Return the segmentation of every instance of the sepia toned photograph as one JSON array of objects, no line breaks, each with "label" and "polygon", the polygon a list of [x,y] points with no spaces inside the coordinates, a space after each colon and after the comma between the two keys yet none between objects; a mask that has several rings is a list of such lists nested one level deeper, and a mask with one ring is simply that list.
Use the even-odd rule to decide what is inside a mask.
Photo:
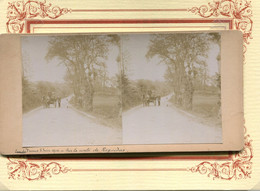
[{"label": "sepia toned photograph", "polygon": [[21,45],[23,73],[22,73],[23,147],[64,146],[121,145],[170,144],[222,143],[221,102],[221,79],[220,68],[221,58],[220,54],[221,37],[219,33],[205,33],[143,34],[84,35],[36,36],[21,36]]},{"label": "sepia toned photograph", "polygon": [[75,36],[21,36],[23,74],[22,75],[22,95],[23,117],[23,146],[71,146],[94,145],[117,145],[122,144],[121,101],[121,93],[119,89],[118,56],[118,51],[119,37],[114,35],[79,35]]},{"label": "sepia toned photograph", "polygon": [[221,103],[220,50],[220,33],[177,33],[175,34],[128,35],[121,39],[124,48],[123,57],[124,75],[123,96],[123,113],[122,117],[123,123],[123,144],[168,144],[191,143],[222,143]]}]

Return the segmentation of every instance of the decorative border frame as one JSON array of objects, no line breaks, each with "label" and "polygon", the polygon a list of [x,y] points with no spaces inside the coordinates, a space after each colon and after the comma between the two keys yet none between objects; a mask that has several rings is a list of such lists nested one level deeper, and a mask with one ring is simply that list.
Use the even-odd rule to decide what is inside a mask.
[{"label": "decorative border frame", "polygon": [[[30,31],[30,24],[40,22],[32,18],[42,17],[41,18],[55,19],[65,14],[72,12],[101,11],[187,11],[193,13],[202,17],[204,22],[210,18],[213,18],[214,22],[218,22],[222,19],[217,19],[217,17],[222,16],[230,19],[230,29],[234,28],[243,32],[244,44],[244,57],[247,50],[247,45],[249,45],[252,38],[252,28],[253,24],[252,17],[252,9],[251,2],[247,0],[215,0],[207,5],[203,5],[199,7],[194,7],[190,9],[127,9],[93,10],[73,10],[66,8],[61,8],[58,6],[52,6],[51,2],[47,5],[45,0],[41,2],[37,0],[28,0],[27,2],[19,1],[9,2],[7,9],[7,21],[6,25],[8,33],[23,33],[24,31],[26,21],[28,21],[26,25],[27,32]],[[89,169],[71,169],[64,166],[57,162],[41,163],[39,166],[37,163],[33,163],[26,159],[12,159],[8,158],[7,166],[9,178],[12,179],[26,179],[30,181],[44,179],[58,174],[76,171],[157,171],[186,171],[196,173],[204,174],[215,179],[219,179],[228,180],[235,179],[250,178],[252,173],[252,166],[253,150],[250,135],[247,134],[246,128],[244,128],[244,135],[245,143],[244,150],[238,153],[234,153],[230,156],[231,160],[223,163],[204,161],[195,166],[190,168],[170,169]],[[133,23],[151,23],[151,20],[132,20]],[[94,22],[109,22],[104,20],[97,20]],[[127,20],[122,20],[121,23],[127,23]],[[44,20],[44,22],[50,22],[50,20]],[[161,20],[161,22],[167,22],[167,20]]]},{"label": "decorative border frame", "polygon": [[[187,24],[185,23],[193,24],[197,24],[201,23],[205,24],[210,23],[216,23],[216,19],[101,19],[95,20],[97,19],[71,20],[73,19],[67,20],[63,20],[65,19],[59,20],[45,20],[31,19],[27,19],[25,23],[25,31],[26,33],[30,33],[35,30],[30,27],[35,24],[47,24],[51,25],[64,24],[94,24],[92,25],[101,24],[178,24],[182,23]],[[218,22],[221,23],[225,23],[229,25],[229,29],[232,29],[233,21],[230,19],[218,19],[217,23]],[[146,28],[142,26],[140,27],[136,26],[132,27],[133,26],[123,27],[126,28]],[[176,27],[155,27],[158,28],[179,28],[175,26]],[[197,28],[197,26],[192,27],[186,26],[186,28],[192,28],[194,27]],[[106,28],[115,28],[113,27],[103,27]],[[89,27],[92,28],[100,28],[98,27]],[[122,27],[115,27],[118,28],[124,28]],[[147,27],[150,28],[156,28],[154,27]],[[64,28],[69,28],[67,27],[62,27]],[[43,28],[47,28],[45,27],[40,27]]]},{"label": "decorative border frame", "polygon": [[10,33],[21,33],[24,31],[24,27],[26,19],[29,19],[37,17],[53,19],[59,18],[61,16],[70,12],[71,12],[71,9],[63,8],[58,7],[60,6],[53,6],[51,3],[47,4],[45,0],[43,2],[38,0],[29,0],[26,2],[22,1],[16,1],[10,2],[8,3],[7,12],[7,17],[8,21],[6,22],[7,32]]},{"label": "decorative border frame", "polygon": [[8,170],[9,179],[22,179],[22,180],[26,179],[30,181],[36,180],[47,179],[47,177],[52,177],[53,175],[57,175],[61,173],[66,173],[72,170],[62,165],[57,162],[43,163],[39,164],[28,162],[28,160],[26,159],[12,159],[8,158],[7,168]]},{"label": "decorative border frame", "polygon": [[206,18],[224,16],[224,17],[231,18],[236,30],[238,30],[242,31],[244,40],[244,54],[246,51],[246,44],[250,44],[249,40],[253,38],[252,35],[252,29],[253,25],[252,16],[252,8],[251,1],[245,0],[216,0],[213,2],[209,2],[208,5],[203,5],[199,7],[194,7],[187,10],[204,18]]}]

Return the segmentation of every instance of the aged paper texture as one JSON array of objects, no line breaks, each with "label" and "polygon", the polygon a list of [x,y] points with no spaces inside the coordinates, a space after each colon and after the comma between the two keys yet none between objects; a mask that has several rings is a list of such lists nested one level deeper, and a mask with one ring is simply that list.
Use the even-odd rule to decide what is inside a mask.
[{"label": "aged paper texture", "polygon": [[[3,0],[0,9],[1,22],[0,29],[1,33],[41,33],[130,32],[170,31],[205,30],[227,30],[236,29],[242,31],[244,44],[244,114],[245,118],[244,151],[237,153],[173,153],[152,155],[148,154],[138,155],[134,154],[114,155],[95,155],[65,156],[59,157],[55,156],[43,157],[16,158],[1,156],[0,161],[0,176],[1,186],[11,190],[24,189],[85,189],[89,190],[102,189],[172,189],[252,189],[259,184],[259,144],[260,136],[258,127],[260,122],[258,116],[260,111],[258,98],[259,92],[259,69],[258,65],[259,55],[259,22],[260,18],[259,11],[260,5],[254,0],[250,2],[245,0],[220,0],[214,1],[208,0],[192,1],[188,0],[182,1],[145,1],[115,1],[111,0],[105,1],[50,1],[9,1]],[[17,80],[18,76],[10,76],[10,80]],[[10,131],[15,131],[15,127],[11,127]],[[1,116],[9,117],[4,112]],[[13,113],[19,118],[20,113]],[[0,102],[5,106],[9,103]]]}]

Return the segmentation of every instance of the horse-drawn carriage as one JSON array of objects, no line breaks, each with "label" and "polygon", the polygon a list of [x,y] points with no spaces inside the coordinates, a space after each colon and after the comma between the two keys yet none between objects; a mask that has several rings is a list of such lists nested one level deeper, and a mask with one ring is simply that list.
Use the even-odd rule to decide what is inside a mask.
[{"label": "horse-drawn carriage", "polygon": [[151,102],[152,104],[153,102],[154,106],[156,106],[156,102],[159,100],[157,99],[161,96],[156,96],[154,92],[150,91],[147,92],[147,93],[143,95],[143,106],[149,106]]},{"label": "horse-drawn carriage", "polygon": [[156,105],[156,103],[157,97],[155,96],[148,96],[150,95],[146,96],[145,97],[143,101],[143,106],[149,106],[151,102],[152,103],[155,105]]},{"label": "horse-drawn carriage", "polygon": [[47,96],[43,96],[42,99],[42,101],[43,107],[48,108],[52,105],[56,108],[57,104],[57,101],[58,99],[53,92],[48,92]]}]

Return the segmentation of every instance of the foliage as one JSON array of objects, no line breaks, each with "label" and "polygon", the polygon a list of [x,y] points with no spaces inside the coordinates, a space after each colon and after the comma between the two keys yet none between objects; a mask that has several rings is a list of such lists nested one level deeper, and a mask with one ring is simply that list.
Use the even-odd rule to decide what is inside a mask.
[{"label": "foliage", "polygon": [[66,97],[70,95],[71,91],[66,84],[60,83],[54,83],[41,81],[39,82],[32,82],[28,81],[26,77],[22,77],[22,102],[23,112],[25,113],[42,105],[42,96],[46,96],[48,92],[54,92],[55,94],[56,95],[61,97],[62,98]]},{"label": "foliage", "polygon": [[119,87],[119,88],[121,91],[121,106],[123,110],[124,110],[128,109],[131,105],[137,101],[138,103],[138,96],[136,95],[134,87],[132,86],[130,81],[125,73],[120,73],[122,74],[117,75],[117,79]]},{"label": "foliage", "polygon": [[150,80],[140,79],[136,81],[132,81],[127,78],[126,79],[126,75],[123,80],[122,79],[124,85],[123,92],[122,91],[123,105],[123,110],[127,110],[135,106],[142,104],[143,99],[143,95],[145,95],[150,91],[151,91],[156,95],[165,96],[172,92],[167,83],[159,81],[154,81]]},{"label": "foliage", "polygon": [[67,69],[67,74],[65,79],[70,82],[72,88],[74,92],[75,98],[81,106],[86,108],[91,111],[93,110],[93,97],[95,92],[95,88],[99,83],[99,86],[105,86],[106,80],[107,80],[105,60],[106,60],[108,51],[109,45],[117,45],[119,40],[116,35],[107,35],[109,36],[101,35],[78,35],[76,36],[65,36],[53,37],[49,42],[49,48],[46,57],[47,60],[50,60],[56,57],[61,61],[60,63],[65,65]]},{"label": "foliage", "polygon": [[206,86],[209,77],[207,74],[207,64],[205,61],[209,48],[210,42],[219,42],[220,35],[216,33],[208,34],[204,33],[198,34],[191,33],[181,34],[174,34],[176,35],[168,34],[159,34],[153,35],[150,41],[149,49],[146,55],[148,59],[155,57],[159,58],[161,64],[167,64],[167,70],[165,74],[165,77],[174,90],[175,96],[175,103],[187,109],[192,109],[192,103],[193,95],[195,88],[194,86]]},{"label": "foliage", "polygon": [[23,112],[27,112],[40,106],[41,104],[41,96],[39,96],[35,90],[33,85],[24,77],[22,79],[22,88],[23,86],[22,93],[22,106]]}]

